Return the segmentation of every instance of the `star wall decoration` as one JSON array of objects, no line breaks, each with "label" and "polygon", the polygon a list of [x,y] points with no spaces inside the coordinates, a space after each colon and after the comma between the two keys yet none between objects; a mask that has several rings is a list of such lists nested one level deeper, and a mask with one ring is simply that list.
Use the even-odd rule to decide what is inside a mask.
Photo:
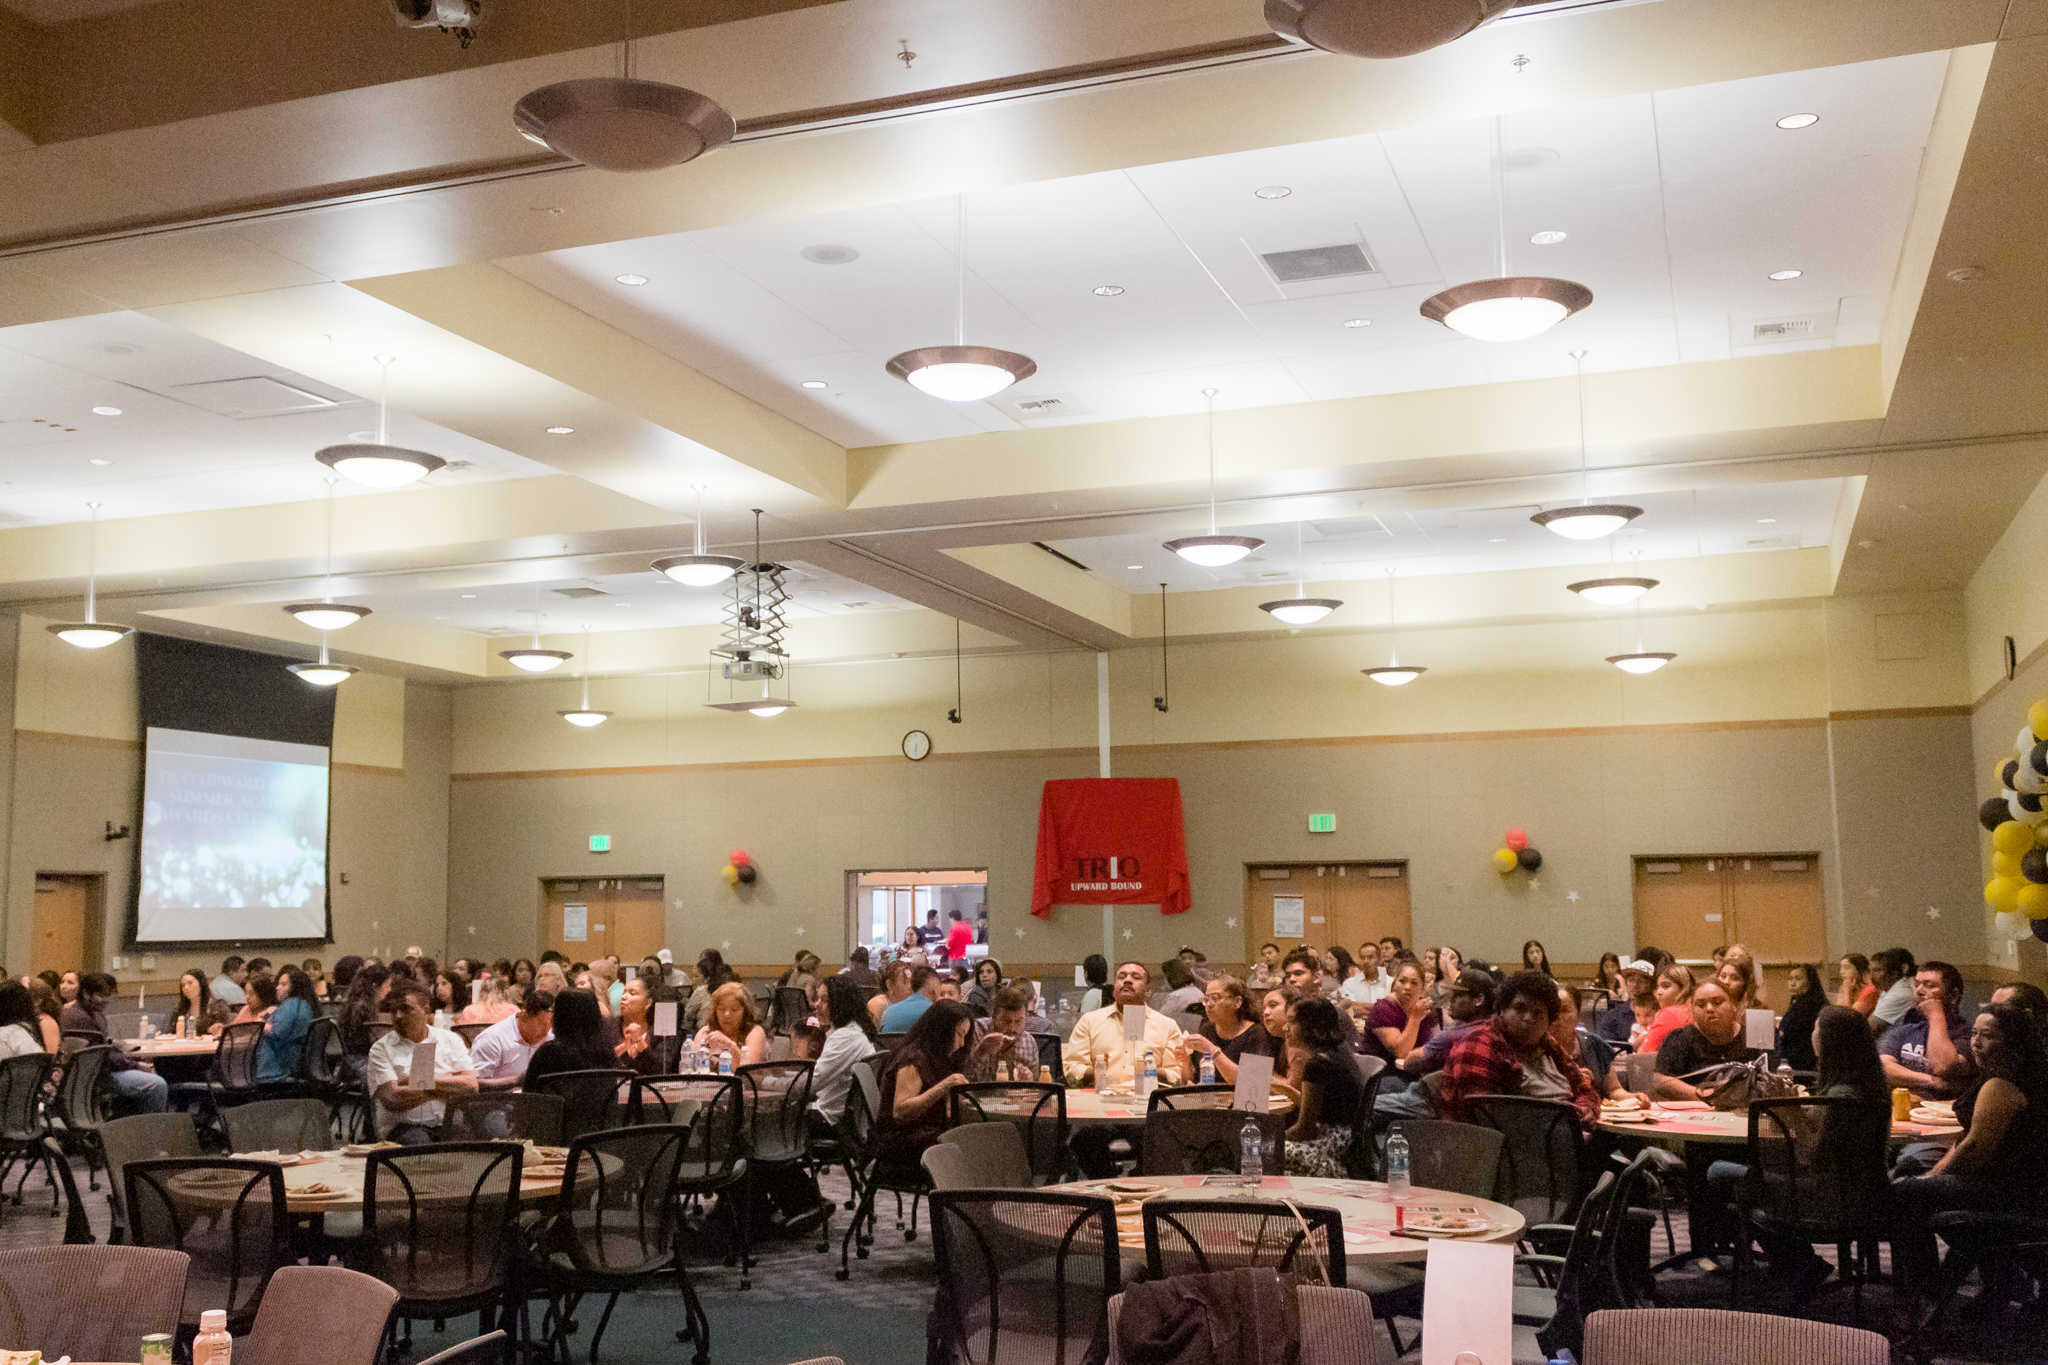
[{"label": "star wall decoration", "polygon": [[796,935],[799,937],[803,937],[807,931],[805,926],[798,926],[795,930]]},{"label": "star wall decoration", "polygon": [[732,947],[732,942],[729,940],[724,940],[721,945],[721,951],[730,951]]},{"label": "star wall decoration", "polygon": [[1238,926],[1238,920],[1234,917],[1226,920],[1226,927],[1230,928],[1234,928]]},{"label": "star wall decoration", "polygon": [[475,935],[477,931],[475,924],[470,924],[467,929],[467,933],[470,935]]},{"label": "star wall decoration", "polygon": [[1129,928],[1125,928],[1123,931],[1123,936],[1127,941],[1133,937],[1133,930]]},{"label": "star wall decoration", "polygon": [[1019,927],[1014,930],[1015,935],[1020,939],[1025,938],[1025,930],[1021,927]]},{"label": "star wall decoration", "polygon": [[1567,900],[1575,904],[1580,900],[1580,892],[1573,890],[1568,892],[1566,896]]},{"label": "star wall decoration", "polygon": [[1926,912],[1927,917],[1932,921],[1939,919],[1942,912],[1938,907],[1930,906]]}]

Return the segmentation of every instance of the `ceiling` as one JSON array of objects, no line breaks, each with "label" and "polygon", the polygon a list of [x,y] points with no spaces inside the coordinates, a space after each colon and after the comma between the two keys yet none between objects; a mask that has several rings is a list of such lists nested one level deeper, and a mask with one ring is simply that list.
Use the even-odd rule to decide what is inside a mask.
[{"label": "ceiling", "polygon": [[[152,96],[118,129],[43,91],[33,145],[1,155],[0,420],[0,600],[53,612],[81,591],[85,504],[101,502],[101,609],[111,617],[302,653],[306,635],[276,608],[326,584],[318,448],[374,427],[379,354],[391,354],[392,438],[466,464],[401,492],[339,489],[333,590],[376,614],[334,640],[355,663],[445,682],[503,676],[492,641],[529,630],[537,592],[549,640],[567,647],[586,626],[632,672],[700,653],[719,595],[670,585],[647,565],[691,543],[700,487],[712,549],[748,553],[759,507],[764,552],[792,566],[796,611],[829,655],[945,650],[957,617],[984,648],[1117,649],[1157,636],[1145,604],[1165,581],[1194,633],[1254,635],[1297,574],[1351,601],[1330,629],[1377,627],[1388,577],[1420,579],[1400,618],[1553,622],[1562,578],[1646,564],[1684,609],[1959,587],[2047,466],[2044,301],[2007,244],[2032,233],[2048,13],[1999,1],[1682,0],[1560,8],[1401,62],[1362,64],[1274,44],[1253,0],[1032,0],[976,23],[942,0],[747,3],[723,21],[643,39],[648,73],[716,89],[759,128],[703,162],[646,177],[605,176],[526,151],[502,115],[523,88],[604,67],[609,50],[533,31],[464,65],[440,34],[403,34],[376,55],[425,63],[402,78],[310,61],[320,90],[191,105],[193,42],[166,45]],[[1495,115],[1511,268],[1584,281],[1595,305],[1532,342],[1488,347],[1421,319],[1423,297],[1496,270]],[[886,375],[889,355],[951,338],[963,260],[967,339],[1031,354],[1040,373],[992,403],[946,405]],[[1218,524],[1268,543],[1231,571],[1200,571],[1160,548],[1207,525],[1205,388],[1214,388]],[[1565,543],[1527,517],[1585,494],[1628,498],[1645,514],[1613,542]],[[1361,248],[1370,272],[1284,285],[1261,255],[1345,243]],[[94,21],[110,35],[200,22],[180,1]],[[1981,257],[1996,287],[1966,290],[1948,276]],[[820,244],[858,253],[839,265],[804,258]]]}]

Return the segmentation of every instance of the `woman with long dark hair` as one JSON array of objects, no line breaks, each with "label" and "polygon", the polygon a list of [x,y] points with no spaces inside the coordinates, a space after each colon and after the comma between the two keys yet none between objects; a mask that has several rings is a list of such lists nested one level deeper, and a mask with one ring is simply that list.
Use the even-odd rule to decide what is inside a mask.
[{"label": "woman with long dark hair", "polygon": [[1610,951],[1603,953],[1596,971],[1596,976],[1591,983],[1593,988],[1607,993],[1610,998],[1626,998],[1626,991],[1620,974],[1621,960],[1617,953]]},{"label": "woman with long dark hair", "polygon": [[879,1041],[867,1003],[866,991],[848,977],[835,975],[824,981],[826,1011],[829,1027],[821,1052],[813,1065],[812,1098],[809,1115],[812,1132],[830,1134],[842,1115],[853,1078],[853,1065],[879,1052]]},{"label": "woman with long dark hair", "polygon": [[1817,969],[1813,964],[1799,964],[1790,969],[1788,983],[1790,995],[1787,1009],[1779,1024],[1777,1046],[1778,1056],[1782,1062],[1799,1071],[1813,1070],[1818,1066],[1813,1038],[1818,1017],[1829,1001]]},{"label": "woman with long dark hair", "polygon": [[355,975],[336,1019],[346,1055],[359,1059],[366,1058],[371,1045],[372,1024],[377,1023],[383,995],[391,980],[391,970],[381,963],[367,962]]},{"label": "woman with long dark hair", "polygon": [[180,977],[178,1002],[167,1022],[174,1033],[180,1016],[186,1019],[186,1037],[200,1038],[219,1033],[232,1016],[232,1010],[226,1003],[216,1000],[211,991],[210,979],[204,967],[195,966],[185,970]]},{"label": "woman with long dark hair", "polygon": [[935,1143],[949,1123],[949,1094],[953,1088],[969,1083],[965,1074],[971,1050],[972,1016],[962,1002],[942,1000],[931,1005],[912,1026],[879,1079],[878,1149],[883,1160],[913,1166],[921,1152]]},{"label": "woman with long dark hair", "polygon": [[1532,939],[1526,941],[1522,953],[1522,963],[1525,970],[1539,971],[1546,976],[1554,976],[1543,944],[1538,940]]},{"label": "woman with long dark hair", "polygon": [[614,1064],[649,1075],[674,1073],[677,1069],[680,1047],[678,1034],[657,1036],[654,1031],[654,1010],[659,1003],[676,1003],[676,993],[656,976],[637,974],[624,987],[616,1019],[620,1032],[620,1040],[613,1050],[620,1061]]},{"label": "woman with long dark hair", "polygon": [[0,1059],[44,1052],[37,1011],[29,988],[16,981],[8,981],[0,985]]},{"label": "woman with long dark hair", "polygon": [[1084,1014],[1104,1007],[1109,1002],[1109,964],[1101,954],[1091,954],[1084,958],[1082,965],[1083,975],[1088,988],[1081,1005],[1081,1010]]},{"label": "woman with long dark hair", "polygon": [[316,985],[301,967],[288,965],[279,970],[274,980],[277,1005],[266,1021],[258,1052],[258,1083],[277,1083],[291,1080],[298,1071],[301,1053],[312,1022]]},{"label": "woman with long dark hair", "polygon": [[554,1037],[537,1048],[530,1061],[522,1084],[528,1086],[547,1076],[571,1071],[617,1069],[618,1063],[607,1040],[605,1017],[600,1011],[594,994],[586,990],[573,989],[557,993],[552,1016]]},{"label": "woman with long dark hair", "polygon": [[[1349,1174],[1344,1163],[1365,1090],[1350,1054],[1349,1031],[1335,1005],[1323,999],[1307,999],[1297,1002],[1288,1013],[1289,1043],[1307,1053],[1301,1084],[1302,1097],[1295,1124],[1286,1132],[1285,1165],[1288,1175],[1343,1177]],[[1419,967],[1411,967],[1413,985],[1419,992]]]}]

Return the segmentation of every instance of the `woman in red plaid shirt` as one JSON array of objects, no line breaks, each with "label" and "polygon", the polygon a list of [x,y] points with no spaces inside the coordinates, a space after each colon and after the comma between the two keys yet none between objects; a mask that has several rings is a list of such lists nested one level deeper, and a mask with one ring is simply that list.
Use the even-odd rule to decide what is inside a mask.
[{"label": "woman in red plaid shirt", "polygon": [[1471,1098],[1489,1095],[1513,1095],[1570,1102],[1578,1111],[1583,1129],[1590,1132],[1599,1120],[1599,1100],[1587,1075],[1548,1033],[1561,1005],[1556,983],[1539,971],[1523,971],[1510,976],[1502,986],[1494,1016],[1453,1045],[1444,1068],[1439,1100],[1444,1116],[1454,1121],[1469,1121],[1467,1106]]}]

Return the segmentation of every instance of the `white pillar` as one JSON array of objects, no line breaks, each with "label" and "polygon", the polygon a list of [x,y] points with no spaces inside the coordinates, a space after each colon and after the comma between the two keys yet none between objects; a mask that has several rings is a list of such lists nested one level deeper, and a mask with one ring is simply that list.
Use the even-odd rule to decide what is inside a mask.
[{"label": "white pillar", "polygon": [[[1106,779],[1112,776],[1110,738],[1109,653],[1097,652],[1098,710],[1098,741],[1099,777]],[[1115,960],[1114,931],[1114,906],[1104,904],[1102,908],[1103,920],[1103,957],[1114,965]]]}]

